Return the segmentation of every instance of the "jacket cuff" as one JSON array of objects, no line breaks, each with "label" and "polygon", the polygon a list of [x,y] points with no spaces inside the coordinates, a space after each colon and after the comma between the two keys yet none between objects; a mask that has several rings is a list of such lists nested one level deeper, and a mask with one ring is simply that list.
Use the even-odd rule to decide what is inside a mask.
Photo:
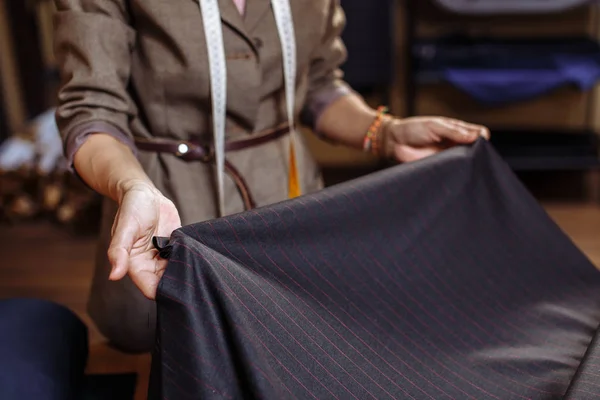
[{"label": "jacket cuff", "polygon": [[71,172],[75,172],[73,167],[74,157],[76,153],[90,135],[100,133],[107,134],[118,140],[122,143],[129,147],[137,158],[137,149],[133,140],[119,128],[112,124],[104,121],[93,121],[95,122],[84,123],[75,127],[69,134],[64,144],[64,153],[68,167]]},{"label": "jacket cuff", "polygon": [[325,110],[333,103],[341,97],[354,93],[352,89],[347,85],[342,83],[333,85],[330,88],[320,91],[308,99],[304,107],[300,116],[302,123],[310,127],[316,135],[324,139],[325,138],[317,129],[319,119]]}]

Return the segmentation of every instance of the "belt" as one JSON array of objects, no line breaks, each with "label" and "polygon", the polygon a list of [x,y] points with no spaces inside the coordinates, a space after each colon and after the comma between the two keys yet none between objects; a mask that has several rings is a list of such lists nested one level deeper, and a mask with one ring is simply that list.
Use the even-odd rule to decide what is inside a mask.
[{"label": "belt", "polygon": [[[215,160],[214,147],[211,145],[203,145],[198,142],[193,140],[187,141],[157,138],[150,139],[136,138],[135,143],[138,150],[160,153],[166,153],[174,155],[180,159],[189,162],[213,163]],[[270,130],[266,130],[254,136],[248,138],[231,141],[225,143],[225,152],[237,151],[262,145],[279,138],[289,133],[289,124],[285,124]],[[244,206],[246,210],[255,208],[256,204],[245,180],[238,170],[225,158],[225,171],[231,178],[234,182],[243,200]]]}]

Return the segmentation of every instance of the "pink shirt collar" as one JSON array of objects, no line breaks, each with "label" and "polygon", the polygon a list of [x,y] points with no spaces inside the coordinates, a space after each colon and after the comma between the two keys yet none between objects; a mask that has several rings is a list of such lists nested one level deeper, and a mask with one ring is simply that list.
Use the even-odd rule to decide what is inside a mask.
[{"label": "pink shirt collar", "polygon": [[243,16],[245,9],[246,0],[233,0],[241,15],[242,14]]}]

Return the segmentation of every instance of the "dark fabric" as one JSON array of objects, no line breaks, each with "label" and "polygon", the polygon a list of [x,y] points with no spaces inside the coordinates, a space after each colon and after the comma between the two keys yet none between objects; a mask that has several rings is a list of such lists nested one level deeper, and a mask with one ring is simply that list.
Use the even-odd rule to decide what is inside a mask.
[{"label": "dark fabric", "polygon": [[88,352],[88,335],[87,328],[79,318],[69,310],[55,303],[34,299],[9,299],[0,301],[0,400],[75,400],[80,398]]},{"label": "dark fabric", "polygon": [[584,91],[592,89],[600,77],[600,45],[594,40],[587,38],[551,38],[531,39],[521,38],[513,39],[469,38],[462,36],[451,36],[446,38],[420,41],[415,47],[420,72],[424,76],[447,82],[462,90],[481,103],[491,105],[498,105],[533,99],[546,94],[555,89],[570,85]]},{"label": "dark fabric", "polygon": [[391,40],[394,36],[394,10],[395,2],[391,0],[377,0],[373,1],[355,0],[341,0],[340,2],[346,17],[346,25],[341,36],[347,50],[347,61],[340,67],[344,72],[344,80],[354,89],[360,92],[389,86],[394,78],[393,58],[395,41]]},{"label": "dark fabric", "polygon": [[600,273],[545,213],[487,142],[482,140],[471,146],[455,148],[418,162],[406,164],[300,198],[242,214],[183,227],[168,240],[157,243],[170,262],[158,290],[158,329],[151,381],[151,399],[191,399],[556,399],[565,394],[600,320]]},{"label": "dark fabric", "polygon": [[598,332],[596,332],[593,340],[582,362],[579,367],[568,391],[564,398],[567,400],[573,400],[596,399],[599,397],[600,377],[600,348],[598,340]]}]

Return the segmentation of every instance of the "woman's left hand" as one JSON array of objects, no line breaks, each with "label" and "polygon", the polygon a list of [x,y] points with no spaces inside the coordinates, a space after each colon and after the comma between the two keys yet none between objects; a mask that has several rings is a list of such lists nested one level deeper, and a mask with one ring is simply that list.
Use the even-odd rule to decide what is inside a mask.
[{"label": "woman's left hand", "polygon": [[385,155],[394,158],[400,162],[408,162],[418,160],[430,156],[455,145],[474,143],[479,137],[490,139],[490,132],[486,127],[446,117],[412,117],[403,119],[393,119],[388,122],[383,139],[383,148]]}]

